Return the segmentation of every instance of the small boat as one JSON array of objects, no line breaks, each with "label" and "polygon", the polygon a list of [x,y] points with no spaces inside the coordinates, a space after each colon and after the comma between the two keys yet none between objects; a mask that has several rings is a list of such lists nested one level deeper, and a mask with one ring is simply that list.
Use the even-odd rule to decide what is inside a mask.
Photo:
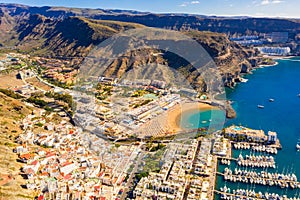
[{"label": "small boat", "polygon": [[200,122],[203,124],[208,123],[206,122],[208,121],[204,120]]},{"label": "small boat", "polygon": [[271,99],[270,97],[269,102],[274,102],[276,100],[272,98]]},{"label": "small boat", "polygon": [[263,109],[265,107],[262,105],[257,105],[257,107]]},{"label": "small boat", "polygon": [[296,148],[299,152],[300,148],[300,145],[299,141],[296,145]]},{"label": "small boat", "polygon": [[242,78],[239,80],[244,83],[248,82],[248,79]]}]

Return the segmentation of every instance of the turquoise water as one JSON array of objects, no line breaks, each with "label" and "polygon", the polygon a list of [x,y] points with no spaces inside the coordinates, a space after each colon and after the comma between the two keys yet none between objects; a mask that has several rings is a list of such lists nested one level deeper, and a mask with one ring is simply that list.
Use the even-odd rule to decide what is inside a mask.
[{"label": "turquoise water", "polygon": [[201,128],[206,128],[211,127],[211,129],[215,129],[217,130],[222,129],[225,119],[225,114],[223,111],[219,110],[207,110],[209,111],[204,111],[199,113],[198,111],[194,112],[192,112],[184,113],[181,118],[180,125],[181,127],[186,128],[192,129]]},{"label": "turquoise water", "polygon": [[[295,147],[300,136],[300,97],[297,96],[300,94],[300,58],[294,58],[289,60],[279,60],[277,66],[256,69],[253,73],[244,77],[249,81],[246,83],[241,83],[233,90],[227,90],[227,99],[234,101],[233,106],[237,112],[237,118],[232,120],[227,120],[226,126],[234,125],[241,125],[256,129],[262,129],[265,131],[276,131],[283,147],[274,157],[278,168],[274,170],[267,170],[281,173],[282,171],[295,173],[300,181],[300,152],[297,152]],[[275,187],[270,187],[255,185],[248,185],[241,183],[231,183],[227,182],[226,186],[232,190],[237,188],[252,189],[263,192],[274,192],[280,194],[285,194],[289,197],[294,197],[296,193],[300,193],[299,191],[288,189],[282,189]],[[188,116],[182,121],[190,126],[195,126],[200,125],[198,127],[209,126],[200,122],[210,120],[212,114],[208,111],[200,114],[200,120],[198,112]],[[238,151],[233,151],[233,156],[237,157],[240,153],[249,155],[250,151]],[[218,176],[217,183],[217,187],[224,186],[223,178]],[[224,166],[219,165],[219,171],[223,172]],[[263,105],[264,109],[257,108],[257,105]],[[229,168],[237,167],[233,162]],[[269,102],[270,98],[274,99],[274,102]],[[221,116],[221,112],[216,114]]]}]

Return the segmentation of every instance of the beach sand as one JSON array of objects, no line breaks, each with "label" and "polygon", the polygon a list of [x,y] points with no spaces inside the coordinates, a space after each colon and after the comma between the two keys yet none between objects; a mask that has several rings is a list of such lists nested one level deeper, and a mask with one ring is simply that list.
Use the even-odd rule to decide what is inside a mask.
[{"label": "beach sand", "polygon": [[192,103],[183,103],[174,105],[174,106],[167,111],[163,113],[151,120],[147,122],[140,127],[137,132],[140,137],[151,137],[149,136],[157,137],[166,136],[175,134],[180,131],[183,131],[184,129],[180,127],[180,121],[182,114],[191,112],[195,113],[208,110],[213,110],[218,109],[218,108],[207,104],[195,102],[190,102]]},{"label": "beach sand", "polygon": [[208,104],[202,103],[194,102],[192,103],[188,103],[178,104],[173,107],[168,111],[167,116],[167,125],[170,131],[172,132],[176,132],[184,130],[180,127],[180,121],[181,117],[183,114],[192,112],[195,113],[208,110],[214,110],[219,108],[212,106]]}]

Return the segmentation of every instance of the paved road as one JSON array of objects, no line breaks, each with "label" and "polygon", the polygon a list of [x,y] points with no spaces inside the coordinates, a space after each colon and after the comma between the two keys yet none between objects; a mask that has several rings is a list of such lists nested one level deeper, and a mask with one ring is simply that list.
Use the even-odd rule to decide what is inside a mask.
[{"label": "paved road", "polygon": [[138,169],[138,165],[139,165],[141,161],[144,156],[144,152],[140,152],[139,156],[135,163],[135,165],[130,175],[124,188],[124,190],[122,194],[120,199],[122,200],[126,200],[125,199],[127,195],[127,193],[129,189],[133,184],[133,179],[135,176],[135,174]]}]

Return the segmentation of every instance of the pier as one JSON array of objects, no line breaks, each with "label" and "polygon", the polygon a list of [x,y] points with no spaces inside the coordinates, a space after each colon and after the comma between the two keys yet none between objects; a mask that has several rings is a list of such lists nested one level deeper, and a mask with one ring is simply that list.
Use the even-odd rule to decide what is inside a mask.
[{"label": "pier", "polygon": [[276,168],[275,161],[273,157],[271,156],[253,156],[255,155],[250,156],[246,155],[245,159],[240,153],[238,160],[237,158],[237,165],[241,166],[263,168],[268,168],[273,167],[271,168]]},{"label": "pier", "polygon": [[277,148],[278,149],[281,149],[281,146],[279,145],[261,145],[254,143],[249,143],[235,142],[231,142],[233,143],[233,147],[236,149],[246,150],[250,150],[250,149],[254,151],[260,152],[264,152],[272,154],[277,154],[278,152]]},{"label": "pier", "polygon": [[232,170],[225,168],[224,173],[218,172],[216,173],[219,175],[223,176],[225,180],[235,182],[252,183],[261,185],[276,186],[280,187],[281,188],[287,188],[291,187],[292,189],[299,188],[300,188],[300,182],[297,181],[297,178],[295,174],[290,174],[270,173],[263,171],[259,172],[236,169],[235,169],[233,174]]},{"label": "pier", "polygon": [[218,159],[220,159],[221,164],[228,165],[230,165],[231,161],[234,161],[239,166],[253,167],[260,168],[276,168],[276,164],[274,158],[271,156],[253,156],[246,155],[245,159],[241,154],[239,157],[239,158],[221,157],[219,155]]},{"label": "pier", "polygon": [[[233,199],[240,199],[240,198],[244,199],[249,197],[251,196],[245,196],[241,194],[235,194],[229,193],[222,191],[215,190],[214,192],[217,194],[221,195],[221,199],[232,199],[233,196]],[[257,200],[265,200],[265,198],[254,198]]]},{"label": "pier", "polygon": [[220,195],[221,200],[222,199],[226,199],[231,200],[231,199],[236,200],[244,199],[267,200],[300,200],[300,198],[298,197],[289,198],[285,195],[281,195],[273,193],[263,192],[265,193],[259,192],[257,192],[253,190],[240,189],[232,190],[232,192],[231,193],[230,189],[225,186],[222,188],[221,189],[222,191],[215,190],[214,193]]}]

